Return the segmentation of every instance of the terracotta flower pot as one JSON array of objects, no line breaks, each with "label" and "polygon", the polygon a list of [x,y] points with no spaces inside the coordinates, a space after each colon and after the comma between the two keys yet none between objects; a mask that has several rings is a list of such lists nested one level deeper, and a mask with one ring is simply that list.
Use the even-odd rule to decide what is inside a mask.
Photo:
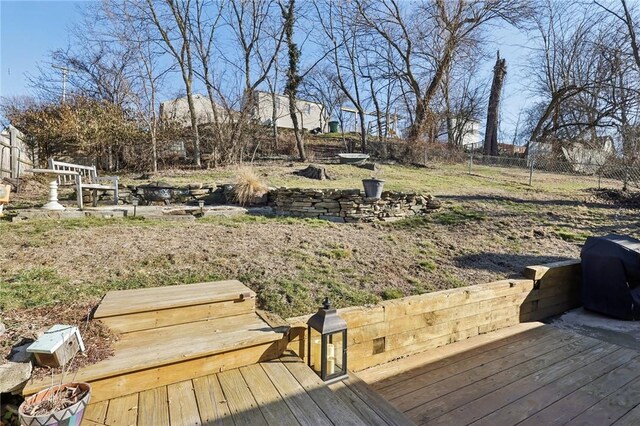
[{"label": "terracotta flower pot", "polygon": [[[22,426],[80,426],[84,415],[85,408],[89,403],[91,395],[91,386],[87,383],[69,383],[52,387],[39,392],[32,396],[27,398],[19,407],[19,415]],[[87,391],[83,397],[72,405],[63,409],[46,414],[34,416],[28,415],[24,413],[25,407],[49,399],[60,389],[65,389],[72,387],[78,387],[83,391]]]}]

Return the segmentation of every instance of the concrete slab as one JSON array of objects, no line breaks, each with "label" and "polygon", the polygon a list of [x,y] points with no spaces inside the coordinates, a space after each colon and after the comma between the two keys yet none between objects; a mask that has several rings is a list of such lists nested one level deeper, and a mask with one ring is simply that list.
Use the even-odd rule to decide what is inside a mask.
[{"label": "concrete slab", "polygon": [[[106,206],[88,207],[81,211],[76,208],[68,208],[63,211],[50,211],[38,209],[19,210],[12,221],[17,221],[31,219],[77,219],[85,217],[118,218],[134,216],[134,208],[132,205]],[[169,206],[137,206],[135,209],[135,216],[150,219],[180,221],[193,221],[200,215],[200,208],[186,205],[171,205]],[[203,210],[205,217],[216,216],[221,216],[226,217],[247,214],[248,210],[240,206],[228,205],[220,205],[218,206],[206,206]]]},{"label": "concrete slab", "polygon": [[620,320],[589,311],[583,308],[578,308],[567,312],[560,316],[550,321],[550,324],[556,327],[564,329],[572,330],[580,334],[636,350],[640,349],[640,321],[626,321]]},{"label": "concrete slab", "polygon": [[56,220],[67,219],[77,219],[87,217],[116,218],[121,218],[125,216],[125,212],[121,210],[95,211],[81,211],[77,209],[69,209],[61,211],[51,211],[39,209],[29,209],[27,210],[19,210],[16,216],[13,217],[12,221],[16,222],[17,221],[33,219],[52,219]]}]

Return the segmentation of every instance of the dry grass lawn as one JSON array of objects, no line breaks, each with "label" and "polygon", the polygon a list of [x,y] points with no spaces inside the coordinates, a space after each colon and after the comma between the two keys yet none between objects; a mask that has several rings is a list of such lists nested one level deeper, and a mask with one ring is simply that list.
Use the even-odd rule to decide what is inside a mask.
[{"label": "dry grass lawn", "polygon": [[[78,322],[86,315],[86,307],[96,303],[106,291],[111,290],[233,278],[241,280],[258,293],[260,306],[285,317],[313,312],[323,297],[328,296],[339,306],[359,305],[402,296],[475,284],[518,275],[524,266],[577,257],[585,237],[615,232],[639,236],[638,211],[601,200],[588,188],[594,184],[579,178],[540,175],[532,187],[527,186],[527,174],[509,169],[478,168],[469,176],[464,165],[427,168],[383,166],[387,189],[433,193],[443,202],[443,209],[429,216],[392,223],[360,224],[335,224],[323,221],[253,216],[201,220],[191,223],[123,219],[109,220],[26,221],[18,224],[0,220],[0,310],[10,332],[2,344],[5,348],[26,335],[50,324],[51,317],[42,316],[43,306],[47,312],[64,312],[68,321],[76,305]],[[261,165],[255,171],[271,186],[360,188],[360,180],[371,173],[351,166],[328,166],[339,180],[321,183],[290,174],[301,166]],[[234,181],[234,168],[207,171],[162,173],[161,179],[176,183]],[[19,197],[14,206],[35,204],[34,198]],[[124,181],[133,181],[134,176],[123,176]]]}]

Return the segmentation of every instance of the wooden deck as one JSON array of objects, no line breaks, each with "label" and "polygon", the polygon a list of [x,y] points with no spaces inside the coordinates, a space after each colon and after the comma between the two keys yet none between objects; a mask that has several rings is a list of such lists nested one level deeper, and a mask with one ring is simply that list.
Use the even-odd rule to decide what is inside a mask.
[{"label": "wooden deck", "polygon": [[468,425],[565,425],[640,425],[640,350],[626,348],[539,323],[529,323],[512,327],[445,346],[438,349],[366,370],[358,374],[385,398],[417,424]]},{"label": "wooden deck", "polygon": [[355,376],[329,389],[298,357],[288,356],[277,360],[255,364],[177,383],[92,404],[88,407],[83,425],[148,425],[152,426],[213,424],[232,425],[410,425],[410,421]]},{"label": "wooden deck", "polygon": [[[283,340],[288,327],[274,324],[255,310],[255,294],[238,281],[223,281],[166,287],[108,292],[93,316],[120,335],[113,346],[114,356],[80,369],[75,375],[75,380],[90,382],[93,389],[92,399],[94,403],[177,383],[224,370],[228,370],[280,357],[287,342]],[[50,385],[51,377],[29,382],[23,393],[30,394]]]}]

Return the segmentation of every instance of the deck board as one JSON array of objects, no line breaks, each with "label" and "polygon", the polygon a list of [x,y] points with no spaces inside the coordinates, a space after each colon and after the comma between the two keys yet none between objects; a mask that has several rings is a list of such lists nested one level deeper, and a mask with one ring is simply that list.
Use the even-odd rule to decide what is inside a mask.
[{"label": "deck board", "polygon": [[[624,416],[637,405],[640,398],[640,379],[637,378],[619,389],[615,392],[600,401],[581,414],[570,421],[567,425],[582,425],[588,422],[600,424],[611,424]],[[636,424],[640,424],[639,418]]]},{"label": "deck board", "polygon": [[170,421],[171,425],[176,426],[200,425],[200,417],[193,388],[193,384],[191,380],[187,380],[167,386],[167,390]]},{"label": "deck board", "polygon": [[145,391],[139,393],[139,403],[137,424],[140,426],[167,426],[170,424],[168,402],[167,387],[165,386]]},{"label": "deck board", "polygon": [[634,358],[634,359],[600,377],[552,404],[529,418],[521,424],[530,426],[544,424],[564,424],[588,409],[595,404],[634,379],[640,376],[640,358]]},{"label": "deck board", "polygon": [[640,404],[638,404],[626,414],[621,418],[612,424],[615,426],[637,426],[640,422]]},{"label": "deck board", "polygon": [[466,425],[549,425],[564,424],[587,425],[621,425],[640,424],[640,351],[621,347],[614,344],[546,325],[542,327],[523,331],[521,336],[498,334],[496,343],[485,336],[483,345],[468,341],[466,351],[444,350],[451,356],[440,356],[437,349],[428,354],[426,362],[420,363],[419,354],[392,363],[393,375],[384,372],[385,364],[363,373],[362,377],[371,379],[369,384],[417,424]]},{"label": "deck board", "polygon": [[505,385],[490,393],[482,396],[446,414],[437,420],[443,423],[454,419],[462,424],[468,424],[494,412],[528,394],[570,373],[583,366],[615,352],[618,348],[612,345],[599,344],[569,358]]},{"label": "deck board", "polygon": [[259,408],[257,403],[243,377],[239,369],[223,372],[218,374],[218,378],[235,422],[240,424],[255,425],[267,425],[266,421]]},{"label": "deck board", "polygon": [[368,425],[379,426],[386,426],[388,423],[371,407],[358,395],[351,390],[344,382],[341,381],[330,385],[330,387],[337,396],[350,406],[352,410],[358,413],[360,418]]},{"label": "deck board", "polygon": [[109,403],[105,401],[89,405],[86,410],[84,416],[83,421],[88,424],[99,425],[105,424],[105,421]]},{"label": "deck board", "polygon": [[202,424],[211,424],[225,426],[234,425],[229,408],[216,375],[211,375],[193,379],[194,389]]},{"label": "deck board", "polygon": [[508,405],[484,417],[477,422],[478,425],[513,424],[523,421],[543,409],[617,367],[624,364],[637,356],[637,352],[627,349],[618,349],[609,356],[584,366],[577,370],[532,392]]},{"label": "deck board", "polygon": [[554,336],[550,338],[541,339],[539,343],[503,357],[499,357],[489,362],[479,364],[473,368],[460,373],[456,372],[448,377],[395,398],[389,400],[402,411],[407,412],[411,411],[410,417],[417,418],[420,407],[444,395],[449,394],[469,384],[489,377],[506,369],[522,364],[527,361],[548,353],[577,339],[575,336]]},{"label": "deck board", "polygon": [[465,372],[472,371],[480,366],[492,363],[491,365],[501,365],[503,359],[515,359],[517,353],[525,353],[537,345],[543,345],[560,335],[555,333],[543,335],[533,331],[527,335],[527,337],[516,341],[508,345],[503,346],[490,351],[481,352],[474,356],[441,367],[434,370],[430,366],[415,369],[413,378],[407,379],[399,376],[395,382],[382,389],[378,389],[387,399],[392,400],[417,391],[427,386],[432,385],[460,373]]},{"label": "deck board", "polygon": [[289,371],[297,381],[301,384],[308,394],[318,406],[327,416],[335,424],[358,426],[367,426],[358,416],[352,416],[353,412],[347,404],[340,398],[336,398],[333,393],[318,376],[307,374],[308,368],[305,364],[298,359],[283,361],[283,364]]},{"label": "deck board", "polygon": [[133,394],[114,399],[109,402],[105,423],[107,426],[128,426],[136,423],[138,415],[138,394]]},{"label": "deck board", "polygon": [[536,373],[545,368],[563,361],[572,356],[576,356],[584,350],[596,346],[598,342],[594,339],[584,338],[547,352],[539,356],[509,368],[503,370],[491,376],[462,387],[451,393],[436,399],[414,410],[420,417],[434,424],[450,424],[455,415],[447,416],[451,411],[470,403],[482,396],[492,393],[513,382]]},{"label": "deck board", "polygon": [[87,424],[170,426],[209,425],[223,426],[246,425],[294,426],[299,425],[411,425],[410,421],[368,386],[354,375],[341,384],[345,390],[336,390],[340,383],[328,386],[317,377],[315,373],[298,358],[289,355],[280,359],[220,372],[92,404],[87,409]]},{"label": "deck board", "polygon": [[278,390],[280,394],[299,422],[304,425],[324,425],[331,424],[329,419],[306,392],[301,384],[296,380],[282,363],[278,362],[261,363],[265,372]]},{"label": "deck board", "polygon": [[242,367],[240,370],[260,409],[268,424],[274,424],[278,423],[283,426],[296,425],[300,424],[282,398],[273,384],[259,364]]},{"label": "deck board", "polygon": [[492,333],[477,336],[471,339],[467,339],[443,346],[415,357],[408,357],[385,364],[384,368],[370,369],[359,372],[359,376],[377,390],[383,389],[392,386],[400,381],[405,383],[416,376],[431,371],[440,369],[473,357],[481,353],[489,352],[504,346],[513,344],[517,341],[527,339],[534,341],[544,333],[543,323],[524,323],[516,326],[505,328]]}]

